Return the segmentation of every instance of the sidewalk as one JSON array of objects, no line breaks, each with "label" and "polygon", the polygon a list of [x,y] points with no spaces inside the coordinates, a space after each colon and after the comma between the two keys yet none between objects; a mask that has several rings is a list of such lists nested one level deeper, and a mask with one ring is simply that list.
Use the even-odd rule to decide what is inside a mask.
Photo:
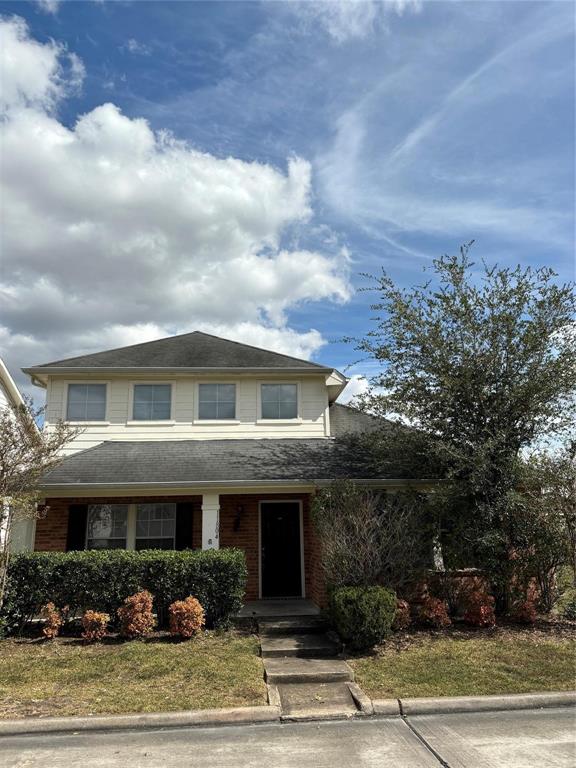
[{"label": "sidewalk", "polygon": [[481,768],[573,768],[576,746],[574,741],[576,708],[557,708],[434,715],[353,718],[349,720],[296,723],[275,723],[217,728],[198,727],[127,731],[99,731],[45,735],[6,736],[0,739],[0,764],[5,768],[67,768],[79,766],[83,768],[180,768],[191,765],[209,768],[249,768],[272,765],[276,768]]}]

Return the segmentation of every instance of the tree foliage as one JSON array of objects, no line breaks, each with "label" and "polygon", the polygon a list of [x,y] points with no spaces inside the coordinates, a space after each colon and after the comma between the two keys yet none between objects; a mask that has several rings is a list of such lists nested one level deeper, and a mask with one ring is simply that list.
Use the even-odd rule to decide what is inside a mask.
[{"label": "tree foliage", "polygon": [[24,405],[0,407],[0,609],[3,601],[12,525],[15,519],[33,518],[37,516],[38,503],[41,499],[40,484],[42,477],[62,461],[62,448],[77,436],[81,430],[61,421],[51,426],[50,430],[39,430],[37,423],[43,412],[44,408],[35,408],[30,399],[25,399]]},{"label": "tree foliage", "polygon": [[380,300],[372,305],[373,327],[364,338],[351,340],[358,351],[378,364],[378,372],[370,379],[371,389],[357,401],[358,406],[402,426],[393,445],[384,430],[370,438],[383,463],[394,453],[415,456],[408,441],[420,443],[420,455],[427,457],[420,470],[450,480],[435,496],[438,514],[442,517],[444,547],[450,564],[489,566],[504,579],[503,563],[510,557],[510,543],[507,524],[518,500],[514,493],[522,477],[520,455],[535,443],[573,430],[576,410],[576,298],[573,284],[559,285],[552,269],[510,268],[473,264],[468,244],[455,256],[443,256],[433,262],[431,279],[411,289],[398,288],[386,273],[372,279]]}]

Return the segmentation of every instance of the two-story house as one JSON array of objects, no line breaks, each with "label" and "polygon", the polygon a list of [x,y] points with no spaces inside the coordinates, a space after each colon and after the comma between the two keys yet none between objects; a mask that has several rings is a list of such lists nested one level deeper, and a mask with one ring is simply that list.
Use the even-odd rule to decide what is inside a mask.
[{"label": "two-story house", "polygon": [[88,548],[169,549],[236,547],[245,550],[249,574],[246,600],[305,596],[323,603],[323,585],[317,541],[310,516],[310,499],[316,488],[338,477],[348,477],[381,487],[402,485],[400,480],[375,478],[356,460],[353,464],[333,438],[345,430],[370,428],[372,418],[334,402],[347,385],[347,378],[335,369],[198,332],[58,361],[24,369],[35,384],[47,389],[46,429],[61,419],[81,425],[83,431],[66,449],[64,462],[46,476],[43,486],[49,511],[36,523],[35,546],[36,550],[68,550]]}]

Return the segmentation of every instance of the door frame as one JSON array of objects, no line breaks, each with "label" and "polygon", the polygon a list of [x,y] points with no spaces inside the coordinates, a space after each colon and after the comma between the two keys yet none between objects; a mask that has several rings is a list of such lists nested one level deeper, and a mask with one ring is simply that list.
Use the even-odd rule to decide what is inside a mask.
[{"label": "door frame", "polygon": [[[273,499],[269,500],[265,499],[261,499],[258,503],[258,589],[259,599],[263,599],[262,592],[262,504],[283,504],[285,503],[298,504],[299,510],[300,543],[301,575],[301,593],[300,598],[306,598],[305,572],[304,551],[303,499]],[[285,599],[283,598],[269,598],[272,599]]]}]

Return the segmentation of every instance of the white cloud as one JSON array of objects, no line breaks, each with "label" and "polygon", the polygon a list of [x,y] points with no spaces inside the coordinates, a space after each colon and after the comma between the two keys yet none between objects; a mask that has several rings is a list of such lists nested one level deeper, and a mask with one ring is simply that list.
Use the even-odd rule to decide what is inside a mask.
[{"label": "white cloud", "polygon": [[60,0],[36,0],[36,3],[40,10],[45,13],[55,15],[58,13],[59,9],[61,3]]},{"label": "white cloud", "polygon": [[338,402],[346,404],[353,400],[358,395],[360,395],[368,391],[370,387],[369,383],[365,376],[357,374],[351,376],[346,388],[338,398]]},{"label": "white cloud", "polygon": [[134,38],[129,38],[126,42],[122,48],[133,54],[137,54],[147,56],[151,54],[151,50],[150,46],[140,42]]},{"label": "white cloud", "polygon": [[0,109],[2,113],[28,106],[47,111],[51,110],[59,100],[75,90],[81,85],[84,74],[84,67],[76,55],[67,52],[65,47],[52,41],[43,45],[29,37],[26,21],[18,17],[3,20],[0,16],[0,82],[2,86],[0,90]]},{"label": "white cloud", "polygon": [[320,25],[336,43],[340,44],[349,40],[365,38],[378,31],[387,29],[389,16],[393,14],[401,15],[405,10],[419,10],[421,3],[417,0],[331,0],[324,2],[318,2],[312,0],[305,2],[297,2],[290,5],[290,9],[297,14],[303,23],[309,27]]},{"label": "white cloud", "polygon": [[[452,240],[484,235],[512,242],[540,243],[566,250],[573,247],[572,211],[564,205],[554,205],[555,186],[563,174],[561,163],[554,158],[554,147],[543,144],[540,156],[513,154],[517,140],[506,146],[509,134],[515,125],[522,136],[527,117],[522,111],[526,103],[535,112],[535,94],[546,93],[548,100],[572,72],[541,67],[536,57],[569,38],[572,33],[563,15],[545,13],[525,32],[517,29],[513,35],[505,34],[500,46],[467,74],[460,73],[449,45],[440,37],[432,47],[420,50],[420,57],[406,62],[379,79],[335,119],[333,142],[322,149],[315,162],[321,197],[342,218],[360,227],[372,237],[381,238],[399,252],[412,252],[400,243],[401,235],[423,235]],[[525,81],[532,82],[532,99],[526,102]],[[529,189],[538,190],[538,195],[526,194]]]},{"label": "white cloud", "polygon": [[30,38],[23,20],[4,20],[0,28],[11,52],[2,78],[7,84],[2,137],[3,278],[0,282],[3,328],[0,333],[2,353],[12,368],[199,328],[308,358],[324,343],[318,331],[299,333],[288,327],[287,312],[299,303],[321,300],[346,301],[350,295],[347,254],[328,245],[325,254],[299,247],[293,236],[290,249],[285,245],[286,233],[312,224],[310,164],[299,158],[290,159],[284,171],[265,164],[203,154],[165,132],[154,132],[145,120],[126,117],[115,104],[104,104],[79,117],[73,128],[62,124],[53,114],[54,108],[79,81],[80,63],[70,68],[70,54],[55,43],[40,44]]}]

